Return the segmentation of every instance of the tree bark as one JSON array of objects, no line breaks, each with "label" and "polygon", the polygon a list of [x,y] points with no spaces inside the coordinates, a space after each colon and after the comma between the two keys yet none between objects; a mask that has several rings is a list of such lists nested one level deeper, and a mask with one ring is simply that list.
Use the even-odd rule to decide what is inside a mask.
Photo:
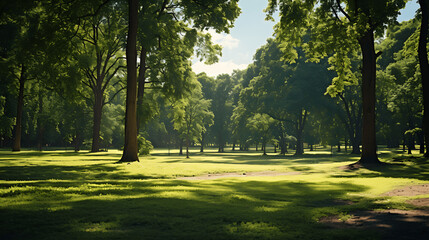
[{"label": "tree bark", "polygon": [[362,120],[362,154],[359,163],[364,164],[378,164],[380,163],[377,156],[376,149],[376,141],[375,116],[375,109],[376,97],[375,93],[376,79],[376,56],[374,46],[374,40],[373,31],[370,29],[358,40],[362,51],[363,60],[362,73],[362,105],[363,111]]},{"label": "tree bark", "polygon": [[138,0],[129,0],[129,21],[127,43],[126,47],[127,67],[127,91],[126,104],[125,127],[125,142],[123,154],[120,162],[128,162],[139,161],[138,155],[137,132],[137,54],[136,50],[137,38],[138,16]]},{"label": "tree bark", "polygon": [[91,152],[99,152],[100,150],[100,140],[101,120],[102,116],[103,98],[103,92],[102,92],[100,87],[100,89],[96,89],[94,92],[94,96],[93,115],[93,124],[92,143]]},{"label": "tree bark", "polygon": [[300,114],[296,127],[297,134],[296,139],[297,137],[296,150],[295,155],[301,155],[304,153],[303,144],[303,132],[306,120],[307,114],[308,114],[306,110],[300,110]]},{"label": "tree bark", "polygon": [[423,107],[424,111],[423,116],[423,125],[424,137],[426,149],[425,157],[429,157],[429,65],[427,53],[427,46],[429,15],[429,5],[427,0],[419,0],[420,7],[422,15],[419,40],[418,47],[418,55],[420,67],[422,81],[423,101]]},{"label": "tree bark", "polygon": [[17,106],[16,125],[15,124],[14,139],[13,144],[12,151],[20,151],[21,149],[21,145],[22,125],[22,116],[24,100],[24,87],[26,79],[26,68],[24,64],[22,64],[21,67],[21,71],[19,79],[19,89]]}]

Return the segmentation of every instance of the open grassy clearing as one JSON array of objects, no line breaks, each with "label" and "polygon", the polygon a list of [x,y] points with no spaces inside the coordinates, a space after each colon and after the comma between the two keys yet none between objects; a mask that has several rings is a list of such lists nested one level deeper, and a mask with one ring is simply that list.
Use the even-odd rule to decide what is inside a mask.
[{"label": "open grassy clearing", "polygon": [[[169,157],[166,149],[161,149],[137,163],[125,164],[114,164],[120,157],[121,152],[112,150],[105,153],[79,153],[59,151],[43,152],[24,151],[19,153],[0,151],[0,239],[199,239],[376,239],[384,237],[375,229],[364,230],[356,228],[335,228],[320,222],[323,217],[334,216],[342,221],[350,219],[355,211],[391,209],[410,210],[419,208],[406,202],[415,199],[428,198],[429,194],[410,196],[386,196],[382,194],[400,187],[429,183],[429,164],[427,160],[417,157],[410,158],[398,151],[380,150],[381,160],[392,163],[385,167],[371,170],[363,169],[352,171],[341,170],[340,167],[355,162],[358,157],[321,150],[306,153],[303,157],[270,155],[262,157],[260,152],[229,152],[220,154],[212,150],[202,155],[194,150],[189,160],[173,151]],[[297,175],[231,178],[221,178],[213,180],[180,180],[176,177],[205,175],[211,173],[246,173],[258,171],[301,172]]]}]

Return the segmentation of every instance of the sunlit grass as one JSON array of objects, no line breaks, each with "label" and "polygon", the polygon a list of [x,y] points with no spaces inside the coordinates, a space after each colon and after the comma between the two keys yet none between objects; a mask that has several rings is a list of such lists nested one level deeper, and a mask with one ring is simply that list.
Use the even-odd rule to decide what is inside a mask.
[{"label": "sunlit grass", "polygon": [[[122,153],[116,150],[100,153],[52,151],[42,152],[24,151],[17,153],[0,150],[0,239],[199,239],[305,239],[368,238],[377,237],[376,233],[366,231],[333,229],[317,222],[322,216],[337,215],[346,220],[352,211],[396,208],[405,209],[414,208],[405,201],[419,197],[385,197],[380,195],[400,186],[429,183],[428,162],[421,158],[410,158],[402,153],[381,149],[379,158],[392,164],[379,169],[347,171],[339,167],[358,161],[358,157],[342,153],[332,153],[325,148],[297,157],[291,155],[281,156],[271,153],[267,157],[258,152],[237,152],[217,153],[213,148],[204,153],[199,153],[197,149],[192,149],[190,160],[178,155],[176,151],[157,149],[150,156],[142,157],[140,163],[116,164]],[[268,176],[260,177],[221,178],[213,180],[180,180],[176,177],[232,172],[243,173],[259,171],[300,172],[299,175]]]}]

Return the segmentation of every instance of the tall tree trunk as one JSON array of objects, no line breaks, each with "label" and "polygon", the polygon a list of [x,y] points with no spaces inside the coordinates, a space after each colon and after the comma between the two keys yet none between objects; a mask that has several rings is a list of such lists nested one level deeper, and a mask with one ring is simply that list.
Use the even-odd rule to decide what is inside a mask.
[{"label": "tall tree trunk", "polygon": [[296,150],[295,155],[301,155],[304,153],[303,144],[303,132],[308,112],[305,110],[300,110],[300,114],[296,127],[297,137],[296,135],[297,140],[296,145]]},{"label": "tall tree trunk", "polygon": [[126,47],[127,67],[127,91],[126,104],[125,127],[125,142],[123,154],[120,162],[128,162],[139,161],[138,155],[137,132],[137,62],[137,51],[136,53],[138,18],[138,0],[129,0],[129,21],[127,43]]},{"label": "tall tree trunk", "polygon": [[374,39],[373,32],[370,28],[359,40],[363,58],[362,73],[362,105],[363,111],[362,120],[362,154],[359,163],[366,164],[378,164],[380,163],[377,156],[376,149],[376,141],[375,116],[375,109],[376,97],[375,93],[376,79],[376,56],[374,46]]},{"label": "tall tree trunk", "polygon": [[423,101],[423,107],[424,111],[423,116],[423,125],[424,137],[426,148],[426,152],[424,155],[425,157],[429,157],[429,65],[427,53],[428,23],[429,25],[429,5],[427,0],[419,0],[420,7],[422,15],[419,40],[418,47],[418,55],[420,67],[422,81]]},{"label": "tall tree trunk", "polygon": [[94,96],[93,117],[93,124],[92,143],[91,152],[99,152],[100,150],[100,140],[101,120],[102,116],[103,98],[103,94],[101,88],[100,89],[96,89],[94,92]]},{"label": "tall tree trunk", "polygon": [[20,151],[21,149],[21,145],[22,125],[22,116],[24,100],[24,87],[26,79],[26,68],[24,64],[22,64],[21,67],[21,71],[19,81],[19,90],[17,106],[16,125],[15,124],[14,139],[13,144],[12,151]]}]

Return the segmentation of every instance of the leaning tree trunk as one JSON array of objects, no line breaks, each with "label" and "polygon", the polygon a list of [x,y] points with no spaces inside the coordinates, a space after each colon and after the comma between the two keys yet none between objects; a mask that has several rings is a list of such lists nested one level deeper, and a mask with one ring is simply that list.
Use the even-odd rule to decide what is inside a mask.
[{"label": "leaning tree trunk", "polygon": [[125,142],[123,154],[120,162],[128,162],[139,161],[138,155],[137,132],[137,54],[136,50],[137,38],[138,16],[138,0],[129,0],[129,21],[127,43],[126,47],[127,67],[127,92],[126,103],[125,126]]},{"label": "leaning tree trunk", "polygon": [[13,144],[12,151],[20,151],[21,149],[21,145],[22,125],[22,118],[24,94],[25,77],[25,73],[26,69],[24,64],[22,64],[21,68],[21,72],[19,80],[19,90],[17,108],[16,123],[14,135],[14,139]]},{"label": "leaning tree trunk", "polygon": [[100,150],[100,140],[101,120],[102,116],[103,98],[103,94],[101,89],[98,89],[94,91],[94,96],[93,117],[93,124],[92,143],[91,152],[99,152]]},{"label": "leaning tree trunk", "polygon": [[374,38],[372,30],[369,30],[358,40],[362,51],[363,60],[362,71],[362,105],[363,111],[362,120],[362,154],[359,163],[364,164],[378,164],[380,163],[377,156],[376,149],[376,141],[375,116],[375,110],[376,96],[375,92],[376,80],[376,57],[374,46]]},{"label": "leaning tree trunk", "polygon": [[419,0],[422,16],[420,32],[418,48],[418,55],[420,67],[422,83],[423,99],[423,107],[424,111],[423,116],[423,125],[424,137],[426,149],[425,157],[429,157],[429,65],[427,53],[427,46],[429,15],[429,8],[427,0]]}]

